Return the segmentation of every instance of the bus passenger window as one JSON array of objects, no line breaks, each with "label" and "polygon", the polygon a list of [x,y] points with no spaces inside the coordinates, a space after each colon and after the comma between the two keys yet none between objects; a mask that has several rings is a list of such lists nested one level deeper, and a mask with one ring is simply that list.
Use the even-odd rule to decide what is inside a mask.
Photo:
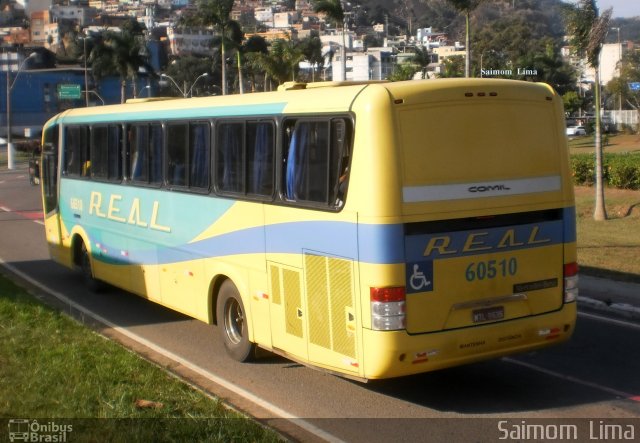
[{"label": "bus passenger window", "polygon": [[129,145],[130,175],[131,181],[142,182],[148,182],[148,158],[147,154],[148,142],[147,125],[139,125],[129,127]]},{"label": "bus passenger window", "polygon": [[329,124],[325,121],[297,122],[292,135],[287,155],[286,163],[285,186],[287,199],[295,201],[303,201],[323,203],[328,203],[328,184],[329,136]]},{"label": "bus passenger window", "polygon": [[122,138],[122,127],[119,125],[110,125],[108,128],[108,134],[107,149],[108,153],[107,174],[107,179],[114,181],[118,181],[122,180],[122,151],[123,147]]},{"label": "bus passenger window", "polygon": [[167,183],[176,186],[187,186],[187,141],[188,124],[172,124],[167,127],[167,161],[168,165],[167,174]]},{"label": "bus passenger window", "polygon": [[290,121],[285,123],[285,140],[289,142],[285,150],[284,166],[284,194],[286,199],[290,201],[316,203],[323,204],[339,209],[344,203],[344,198],[348,181],[349,150],[349,120],[342,118],[335,118],[330,120]]},{"label": "bus passenger window", "polygon": [[158,124],[151,125],[143,124],[130,126],[128,135],[129,147],[130,177],[132,181],[140,183],[149,183],[159,185],[162,181],[162,151],[163,147],[162,126]]},{"label": "bus passenger window", "polygon": [[244,161],[243,138],[243,123],[224,123],[217,126],[216,151],[216,185],[218,190],[222,192],[244,193]]},{"label": "bus passenger window", "polygon": [[65,131],[64,152],[64,167],[63,172],[67,175],[73,177],[88,176],[90,166],[89,147],[88,127],[80,126],[74,126],[72,127],[67,127]]},{"label": "bus passenger window", "polygon": [[192,188],[209,189],[210,147],[210,130],[208,123],[195,123],[190,125],[189,138],[189,164],[190,168],[189,175],[189,186]]},{"label": "bus passenger window", "polygon": [[162,159],[163,147],[163,135],[162,126],[158,124],[154,124],[149,127],[150,132],[149,139],[149,164],[150,168],[149,173],[149,183],[159,185],[162,183],[163,175]]},{"label": "bus passenger window", "polygon": [[274,128],[272,122],[249,122],[247,125],[247,172],[248,176],[247,193],[256,195],[269,196],[273,194],[273,170],[274,136]]}]

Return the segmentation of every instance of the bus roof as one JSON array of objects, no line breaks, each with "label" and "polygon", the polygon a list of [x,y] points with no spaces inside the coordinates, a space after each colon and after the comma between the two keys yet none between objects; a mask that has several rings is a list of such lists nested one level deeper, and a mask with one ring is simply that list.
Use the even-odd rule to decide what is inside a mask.
[{"label": "bus roof", "polygon": [[159,97],[129,100],[124,104],[72,109],[60,115],[59,122],[69,124],[135,120],[196,119],[204,119],[212,117],[265,116],[299,113],[322,113],[349,112],[356,97],[366,88],[381,88],[393,101],[401,100],[405,104],[428,101],[451,100],[452,92],[459,93],[462,88],[468,97],[495,94],[499,93],[491,87],[499,88],[502,98],[539,99],[545,96],[550,97],[555,95],[553,89],[547,85],[514,80],[486,79],[439,79],[433,80],[396,82],[376,81],[354,82],[329,82],[303,83],[289,82],[281,86],[278,91],[237,95],[215,96],[192,98],[171,98]]}]

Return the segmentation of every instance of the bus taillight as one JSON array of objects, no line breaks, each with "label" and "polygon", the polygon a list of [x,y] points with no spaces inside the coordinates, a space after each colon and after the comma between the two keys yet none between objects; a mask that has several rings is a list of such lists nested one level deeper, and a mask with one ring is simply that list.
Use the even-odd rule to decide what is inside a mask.
[{"label": "bus taillight", "polygon": [[392,330],[400,330],[405,328],[405,287],[393,287],[377,288],[371,287],[370,292],[372,329],[389,331]]},{"label": "bus taillight", "polygon": [[578,264],[575,262],[564,264],[564,302],[567,303],[576,301],[578,296]]}]

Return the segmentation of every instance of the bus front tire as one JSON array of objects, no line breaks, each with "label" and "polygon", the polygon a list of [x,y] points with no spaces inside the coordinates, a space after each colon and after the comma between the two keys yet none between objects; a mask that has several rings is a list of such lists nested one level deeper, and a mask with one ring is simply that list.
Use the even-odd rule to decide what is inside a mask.
[{"label": "bus front tire", "polygon": [[84,282],[88,289],[93,292],[98,292],[102,287],[102,283],[97,279],[93,275],[93,271],[91,265],[91,260],[86,246],[83,241],[80,249],[80,253],[79,262],[80,268]]},{"label": "bus front tire", "polygon": [[236,287],[230,280],[227,280],[221,285],[218,297],[216,313],[217,317],[217,324],[220,329],[226,351],[234,359],[240,362],[244,362],[253,360],[255,353],[255,345],[248,340],[248,330],[246,314],[240,295]]}]

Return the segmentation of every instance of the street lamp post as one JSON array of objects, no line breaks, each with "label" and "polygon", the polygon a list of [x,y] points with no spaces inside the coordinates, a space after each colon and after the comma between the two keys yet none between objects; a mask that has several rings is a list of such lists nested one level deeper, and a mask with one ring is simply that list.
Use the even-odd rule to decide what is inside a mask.
[{"label": "street lamp post", "polygon": [[185,98],[192,96],[192,92],[194,87],[201,77],[202,78],[206,77],[210,74],[204,73],[198,76],[194,81],[189,89],[187,89],[186,81],[183,89],[177,83],[172,77],[164,73],[159,76],[163,78],[169,79],[178,90],[183,96]]},{"label": "street lamp post", "polygon": [[11,70],[10,69],[10,64],[7,65],[6,80],[6,93],[7,127],[7,134],[6,138],[7,150],[7,165],[8,169],[15,169],[14,152],[14,147],[12,142],[11,127],[11,92],[17,80],[19,75],[27,60],[36,56],[36,53],[32,53],[23,60],[18,69],[13,83],[10,79]]},{"label": "street lamp post", "polygon": [[88,83],[87,60],[87,53],[86,42],[89,37],[87,35],[83,35],[85,36],[81,37],[83,41],[83,47],[84,69],[84,73],[85,103],[86,107],[89,107],[89,94]]}]

